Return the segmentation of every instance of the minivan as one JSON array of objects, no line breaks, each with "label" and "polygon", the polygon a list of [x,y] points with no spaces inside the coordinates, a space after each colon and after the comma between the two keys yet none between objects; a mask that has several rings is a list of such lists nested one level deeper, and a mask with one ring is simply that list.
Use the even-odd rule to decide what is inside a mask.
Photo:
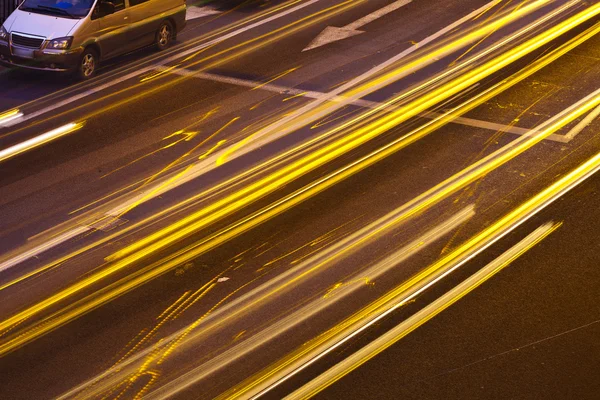
[{"label": "minivan", "polygon": [[48,71],[74,72],[80,79],[89,79],[95,75],[99,62],[153,44],[160,50],[165,49],[184,27],[186,23],[186,0],[25,0],[8,18],[0,28],[0,65]]}]

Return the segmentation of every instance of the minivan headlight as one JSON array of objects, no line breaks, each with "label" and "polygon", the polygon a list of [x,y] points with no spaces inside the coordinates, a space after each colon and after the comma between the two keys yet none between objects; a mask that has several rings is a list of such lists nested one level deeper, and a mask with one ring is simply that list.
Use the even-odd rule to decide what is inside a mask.
[{"label": "minivan headlight", "polygon": [[8,33],[4,26],[0,26],[0,40],[3,41],[8,41]]},{"label": "minivan headlight", "polygon": [[72,43],[73,39],[73,37],[61,37],[63,38],[58,38],[51,40],[48,44],[47,48],[52,49],[61,49],[59,50],[69,49]]}]

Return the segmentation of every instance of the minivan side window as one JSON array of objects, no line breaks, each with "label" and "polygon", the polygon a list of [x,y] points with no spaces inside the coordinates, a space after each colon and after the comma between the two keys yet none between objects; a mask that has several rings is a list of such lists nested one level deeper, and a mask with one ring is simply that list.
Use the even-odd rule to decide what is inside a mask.
[{"label": "minivan side window", "polygon": [[117,12],[122,10],[125,9],[125,4],[124,0],[112,0],[111,2],[113,3],[115,7],[115,11]]},{"label": "minivan side window", "polygon": [[135,6],[146,2],[150,0],[130,0],[129,2],[130,6]]},{"label": "minivan side window", "polygon": [[93,20],[106,16],[101,13],[101,3],[109,3],[113,5],[114,7],[114,11],[117,12],[122,10],[125,9],[125,4],[124,0],[100,0],[96,5],[92,13],[91,18]]}]

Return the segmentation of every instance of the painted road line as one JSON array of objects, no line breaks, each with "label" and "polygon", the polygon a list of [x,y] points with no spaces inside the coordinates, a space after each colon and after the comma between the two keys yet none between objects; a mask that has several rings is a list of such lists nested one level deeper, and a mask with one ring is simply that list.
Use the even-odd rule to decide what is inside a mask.
[{"label": "painted road line", "polygon": [[35,137],[2,150],[0,150],[0,162],[1,162],[18,155],[66,135],[80,129],[83,125],[83,123],[70,123]]},{"label": "painted road line", "polygon": [[[507,251],[487,265],[422,309],[396,326],[309,382],[284,398],[287,400],[308,399],[323,390],[412,332],[424,324],[468,294],[543,240],[561,225],[550,222],[541,226]],[[336,348],[394,311],[398,307],[392,307],[378,318],[361,328],[331,349]],[[406,303],[402,302],[399,306]]]},{"label": "painted road line", "polygon": [[593,122],[596,119],[600,116],[600,106],[593,110],[583,119],[565,135],[563,137],[564,142],[568,142],[574,139],[576,135],[577,135]]},{"label": "painted road line", "polygon": [[71,97],[39,110],[26,115],[16,120],[8,122],[4,126],[10,127],[35,118],[100,92],[108,88],[137,77],[153,70],[160,66],[164,66],[170,63],[186,57],[203,49],[222,42],[265,24],[281,18],[322,0],[309,0],[291,8],[246,26],[207,42],[191,48],[185,51],[179,52],[153,65],[142,68],[116,79],[111,80],[104,84],[77,95]]},{"label": "painted road line", "polygon": [[[301,89],[272,84],[262,84],[262,82],[251,80],[225,76],[212,73],[201,72],[185,69],[173,69],[162,67],[156,71],[168,71],[173,74],[192,77],[216,82],[251,88],[261,85],[260,90],[276,93],[290,95],[301,95],[306,98],[319,99],[328,96],[328,93],[316,91],[306,91]],[[522,135],[530,133],[531,129],[523,128],[512,125],[499,124],[492,122],[463,117],[457,117],[451,121],[451,123],[480,128],[497,132],[499,131]],[[350,104],[361,107],[386,109],[384,103],[361,99],[354,99]],[[328,99],[333,102],[343,102],[347,104],[348,98],[340,96]],[[427,113],[420,116],[427,118],[432,119],[443,115],[440,113]],[[561,135],[551,135],[547,140],[563,142]]]},{"label": "painted road line", "polygon": [[187,7],[186,14],[186,20],[191,20],[200,18],[212,15],[221,14],[222,12],[212,6],[208,5],[200,7],[196,6],[191,6]]},{"label": "painted road line", "polygon": [[305,48],[302,51],[310,50],[331,43],[341,40],[364,33],[365,32],[358,29],[410,3],[413,0],[396,0],[396,1],[351,23],[340,28],[328,26]]}]

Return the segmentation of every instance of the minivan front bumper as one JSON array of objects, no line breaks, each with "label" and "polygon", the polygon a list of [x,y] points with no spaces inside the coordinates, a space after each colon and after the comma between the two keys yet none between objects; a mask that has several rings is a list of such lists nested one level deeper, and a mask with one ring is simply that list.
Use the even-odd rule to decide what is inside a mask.
[{"label": "minivan front bumper", "polygon": [[[0,64],[10,68],[14,67],[38,70],[61,72],[70,71],[76,68],[80,60],[82,52],[81,48],[66,50],[34,49],[23,48],[12,45],[6,42],[0,42]],[[29,53],[31,57],[24,57],[18,56],[19,50],[22,55],[25,52]]]}]

